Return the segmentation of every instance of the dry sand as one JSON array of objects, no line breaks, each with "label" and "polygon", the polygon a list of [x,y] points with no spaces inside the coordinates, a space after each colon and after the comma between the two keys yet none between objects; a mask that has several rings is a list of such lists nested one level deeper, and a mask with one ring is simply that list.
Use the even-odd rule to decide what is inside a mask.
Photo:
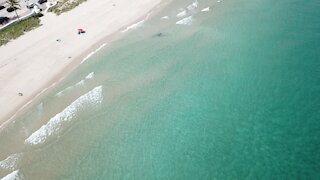
[{"label": "dry sand", "polygon": [[[51,13],[47,13],[41,20],[42,26],[28,33],[0,48],[0,126],[13,119],[15,114],[26,106],[29,102],[59,79],[69,71],[81,62],[80,58],[94,48],[98,47],[101,40],[136,22],[148,14],[154,8],[160,4],[161,0],[137,0],[133,1],[123,0],[89,0],[69,12],[57,16]],[[80,27],[87,31],[85,34],[78,35],[76,30]],[[60,42],[56,41],[58,39],[62,40]],[[18,94],[23,92],[23,96]]]}]

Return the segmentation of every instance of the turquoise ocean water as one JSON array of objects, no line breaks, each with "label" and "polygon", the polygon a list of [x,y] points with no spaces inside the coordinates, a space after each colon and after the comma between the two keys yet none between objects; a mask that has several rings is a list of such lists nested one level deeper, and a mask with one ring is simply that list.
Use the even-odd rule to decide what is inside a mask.
[{"label": "turquoise ocean water", "polygon": [[[176,0],[135,29],[125,33],[124,37],[117,41],[108,44],[84,63],[59,85],[38,101],[25,113],[19,116],[16,121],[0,132],[0,178],[9,174],[26,179],[189,179],[320,179],[320,1],[314,0],[303,1],[299,0],[226,0],[218,1],[200,0],[195,4],[187,0]],[[180,21],[186,25],[175,24]],[[200,11],[209,7],[209,11]]]}]

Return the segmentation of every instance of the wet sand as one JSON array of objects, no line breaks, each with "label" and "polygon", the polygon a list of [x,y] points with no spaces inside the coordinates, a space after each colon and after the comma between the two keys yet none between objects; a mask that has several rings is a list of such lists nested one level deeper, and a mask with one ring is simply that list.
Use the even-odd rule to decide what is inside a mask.
[{"label": "wet sand", "polygon": [[[31,103],[33,99],[39,96],[49,88],[53,86],[67,74],[80,64],[83,59],[92,51],[102,45],[103,40],[119,32],[124,30],[129,26],[144,18],[156,7],[161,3],[161,0],[139,0],[135,1],[117,0],[108,0],[104,1],[96,0],[89,0],[71,11],[57,16],[51,13],[47,13],[41,20],[42,26],[20,37],[4,46],[0,47],[0,52],[1,56],[0,61],[0,105],[1,109],[0,114],[0,127],[14,118],[17,113]],[[80,34],[76,33],[78,28],[84,29],[86,33]]]}]

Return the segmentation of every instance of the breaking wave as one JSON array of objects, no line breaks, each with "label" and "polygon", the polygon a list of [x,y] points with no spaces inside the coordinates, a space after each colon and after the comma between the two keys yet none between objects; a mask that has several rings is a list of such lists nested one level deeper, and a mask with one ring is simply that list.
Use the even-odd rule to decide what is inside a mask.
[{"label": "breaking wave", "polygon": [[178,17],[182,17],[186,16],[187,13],[186,10],[183,10],[176,15]]},{"label": "breaking wave", "polygon": [[138,22],[129,26],[124,30],[121,32],[127,32],[127,31],[136,29],[140,27],[144,24],[145,20],[142,20]]},{"label": "breaking wave", "polygon": [[87,60],[93,55],[96,53],[106,45],[106,43],[103,44],[98,48],[92,52],[90,53],[84,58],[83,59],[81,62],[81,64]]},{"label": "breaking wave", "polygon": [[0,162],[0,166],[2,169],[11,170],[15,170],[17,167],[17,163],[21,155],[22,154],[13,154],[9,156],[5,159],[1,161]]},{"label": "breaking wave", "polygon": [[205,12],[210,11],[210,7],[207,7],[203,9],[200,11]]},{"label": "breaking wave", "polygon": [[176,22],[177,25],[191,25],[193,20],[192,17],[193,16],[189,16],[185,18],[183,18],[183,19]]},{"label": "breaking wave", "polygon": [[56,94],[56,96],[62,96],[65,92],[70,90],[78,86],[80,86],[84,85],[85,81],[91,79],[93,79],[95,74],[96,73],[92,72],[88,74],[85,78],[73,85],[68,87],[61,91]]},{"label": "breaking wave", "polygon": [[127,32],[130,30],[133,30],[143,26],[143,25],[145,22],[149,17],[152,13],[153,12],[148,13],[146,17],[144,17],[146,18],[136,23],[129,26],[125,29],[120,32],[124,32],[122,33]]},{"label": "breaking wave", "polygon": [[98,86],[87,93],[81,96],[64,109],[63,111],[57,114],[49,120],[47,124],[43,125],[43,126],[28,137],[25,141],[26,144],[36,145],[39,144],[44,143],[48,137],[57,133],[61,127],[62,127],[63,123],[71,121],[77,114],[79,112],[86,107],[94,107],[97,105],[102,103],[103,97],[102,90],[102,86]]},{"label": "breaking wave", "polygon": [[193,10],[198,7],[198,1],[196,0],[194,1],[193,2],[193,3],[187,6],[187,9],[191,11],[192,10]]},{"label": "breaking wave", "polygon": [[164,16],[159,19],[165,19],[163,20],[169,19],[169,16]]},{"label": "breaking wave", "polygon": [[94,77],[95,73],[93,72],[89,73],[85,78],[86,79],[92,79]]},{"label": "breaking wave", "polygon": [[17,171],[14,171],[2,178],[1,180],[23,180],[23,176],[22,175],[19,171],[20,170],[15,170]]}]

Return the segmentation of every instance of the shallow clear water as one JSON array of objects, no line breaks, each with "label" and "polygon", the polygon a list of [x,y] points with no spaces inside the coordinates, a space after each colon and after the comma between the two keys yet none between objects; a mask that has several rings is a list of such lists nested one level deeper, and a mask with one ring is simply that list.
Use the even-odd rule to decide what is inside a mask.
[{"label": "shallow clear water", "polygon": [[[320,133],[320,96],[320,10],[320,2],[315,0],[306,1],[244,0],[226,0],[222,2],[199,0],[198,8],[187,10],[187,17],[192,15],[193,20],[191,25],[176,25],[175,23],[183,18],[175,16],[189,5],[192,1],[176,1],[134,31],[129,32],[127,36],[108,45],[83,64],[56,88],[5,129],[0,133],[0,159],[5,159],[12,154],[19,153],[12,168],[3,168],[0,161],[0,177],[19,169],[19,175],[27,179],[319,179],[320,157],[319,151]],[[45,143],[33,144],[24,143],[26,139],[48,122],[52,122],[51,130],[46,131]],[[102,92],[94,97],[87,93],[102,84]],[[211,11],[205,12],[200,10],[209,6]],[[95,76],[87,76],[93,71]],[[169,19],[160,19],[169,15]],[[74,107],[76,111],[69,111]]]}]

